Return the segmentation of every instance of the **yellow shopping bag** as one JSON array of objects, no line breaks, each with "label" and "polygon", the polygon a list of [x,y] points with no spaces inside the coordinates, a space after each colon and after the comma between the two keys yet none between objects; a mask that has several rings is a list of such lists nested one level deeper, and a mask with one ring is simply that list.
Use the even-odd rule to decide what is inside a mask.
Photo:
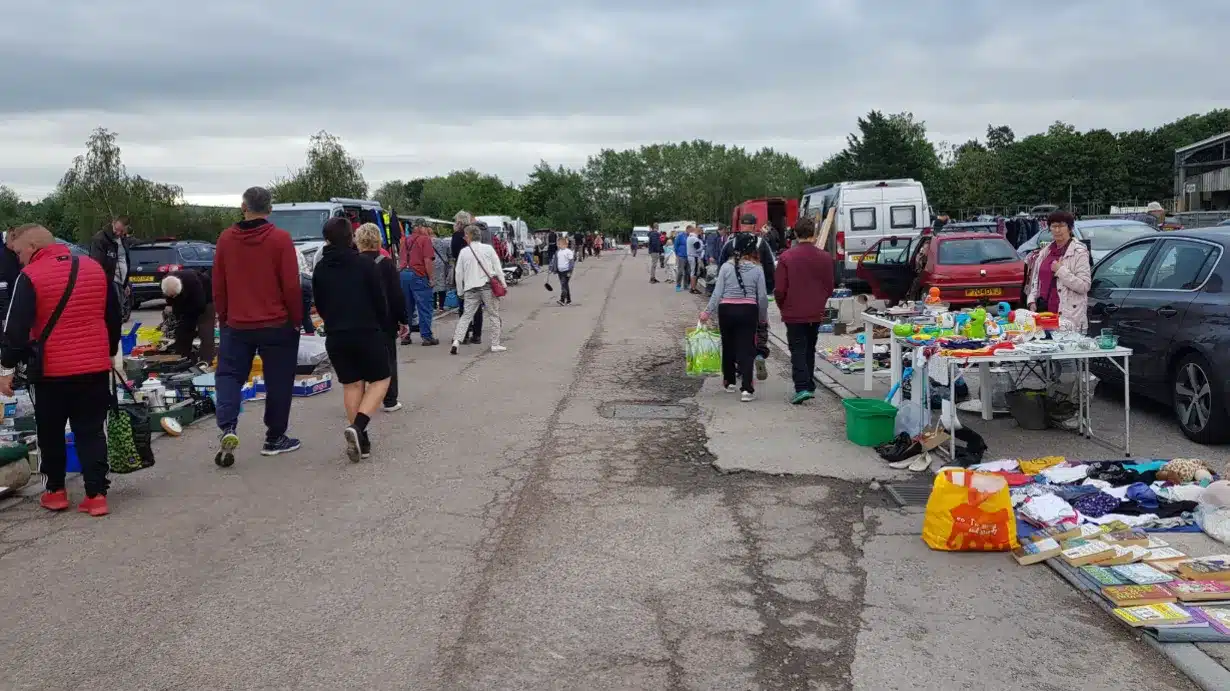
[{"label": "yellow shopping bag", "polygon": [[937,473],[926,508],[922,536],[927,545],[933,549],[947,551],[1009,551],[1018,547],[1016,524],[1007,481],[1000,475],[950,468]]}]

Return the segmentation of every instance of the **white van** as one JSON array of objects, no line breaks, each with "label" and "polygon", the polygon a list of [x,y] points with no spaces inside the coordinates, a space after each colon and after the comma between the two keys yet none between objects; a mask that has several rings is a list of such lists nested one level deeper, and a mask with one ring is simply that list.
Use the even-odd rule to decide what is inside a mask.
[{"label": "white van", "polygon": [[384,211],[378,201],[341,198],[332,198],[326,202],[307,202],[277,203],[272,205],[269,221],[289,233],[298,250],[307,260],[309,270],[313,268],[320,250],[325,244],[322,235],[323,224],[333,217],[344,217],[351,216],[361,223],[372,222],[383,226]]},{"label": "white van", "polygon": [[800,217],[811,217],[819,229],[831,208],[836,207],[834,227],[830,232],[825,248],[839,261],[837,281],[853,278],[862,253],[881,238],[891,236],[906,238],[914,237],[930,226],[930,209],[923,185],[914,179],[889,179],[891,180],[840,182],[804,189],[800,207]]},{"label": "white van", "polygon": [[631,235],[636,241],[639,247],[643,248],[647,246],[652,228],[648,226],[634,226]]}]

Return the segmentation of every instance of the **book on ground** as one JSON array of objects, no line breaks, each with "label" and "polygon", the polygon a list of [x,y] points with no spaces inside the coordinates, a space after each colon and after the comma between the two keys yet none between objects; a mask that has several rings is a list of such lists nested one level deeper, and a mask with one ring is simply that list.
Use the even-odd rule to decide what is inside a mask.
[{"label": "book on ground", "polygon": [[1132,529],[1125,531],[1119,531],[1105,534],[1101,539],[1111,544],[1123,546],[1137,546],[1144,547],[1149,544],[1149,537],[1147,533],[1140,529]]},{"label": "book on ground", "polygon": [[1114,556],[1114,550],[1109,544],[1096,540],[1083,540],[1077,539],[1069,541],[1068,546],[1061,553],[1062,558],[1071,566],[1084,566]]},{"label": "book on ground", "polygon": [[1055,539],[1048,538],[1036,541],[1022,541],[1019,547],[1011,552],[1012,556],[1020,565],[1029,565],[1038,563],[1059,555],[1061,551],[1059,543]]},{"label": "book on ground", "polygon": [[1148,549],[1153,550],[1170,546],[1168,542],[1150,534],[1149,538],[1149,542],[1146,546]]},{"label": "book on ground", "polygon": [[1202,605],[1189,607],[1187,609],[1197,616],[1205,620],[1215,629],[1221,633],[1226,635],[1230,635],[1230,608],[1224,607],[1214,607]]},{"label": "book on ground", "polygon": [[1214,601],[1230,600],[1230,584],[1214,580],[1194,581],[1176,580],[1165,586],[1171,592],[1182,602]]},{"label": "book on ground", "polygon": [[1204,557],[1182,561],[1177,564],[1178,572],[1181,576],[1190,580],[1207,580],[1230,581],[1230,555],[1219,555],[1215,556]]},{"label": "book on ground", "polygon": [[1193,619],[1192,614],[1182,607],[1172,603],[1158,604],[1117,608],[1112,610],[1113,615],[1133,627],[1152,627],[1182,625],[1191,623]]},{"label": "book on ground", "polygon": [[1174,580],[1174,576],[1166,573],[1146,564],[1130,564],[1110,567],[1113,572],[1134,584],[1141,585],[1163,584]]},{"label": "book on ground", "polygon": [[1105,586],[1100,590],[1103,596],[1117,607],[1128,607],[1176,602],[1177,597],[1164,586],[1158,585],[1124,585],[1120,586]]},{"label": "book on ground", "polygon": [[1131,582],[1116,573],[1108,567],[1094,565],[1080,567],[1082,574],[1100,587],[1105,586],[1127,585]]},{"label": "book on ground", "polygon": [[1116,544],[1112,546],[1114,552],[1109,558],[1103,559],[1099,559],[1096,564],[1105,566],[1122,565],[1130,564],[1138,562],[1148,553],[1147,549],[1137,546],[1121,546]]},{"label": "book on ground", "polygon": [[1037,540],[1049,538],[1054,539],[1062,545],[1066,542],[1073,539],[1087,539],[1100,535],[1105,531],[1099,526],[1087,523],[1075,526],[1064,525],[1048,528],[1036,534],[1033,539]]}]

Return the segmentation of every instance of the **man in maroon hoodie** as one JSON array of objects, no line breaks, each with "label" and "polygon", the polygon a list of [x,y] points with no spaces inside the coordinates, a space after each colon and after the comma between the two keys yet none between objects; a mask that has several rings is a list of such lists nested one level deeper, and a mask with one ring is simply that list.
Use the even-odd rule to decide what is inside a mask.
[{"label": "man in maroon hoodie", "polygon": [[790,403],[798,405],[814,397],[815,385],[814,381],[815,357],[819,328],[826,315],[827,303],[834,289],[834,266],[832,256],[816,246],[816,227],[810,218],[802,218],[796,224],[793,231],[797,242],[779,257],[775,275],[774,296],[787,330],[787,338],[791,356],[793,381],[796,392]]},{"label": "man in maroon hoodie", "polygon": [[224,231],[217,241],[212,276],[215,307],[220,327],[216,381],[216,416],[220,434],[220,448],[214,462],[223,468],[232,465],[239,440],[237,433],[241,391],[250,374],[254,356],[261,356],[266,391],[265,414],[266,435],[261,454],[270,456],[297,450],[301,442],[287,436],[300,331],[303,310],[297,253],[289,234],[268,221],[271,210],[271,193],[265,188],[253,187],[244,192],[241,210],[245,219]]}]

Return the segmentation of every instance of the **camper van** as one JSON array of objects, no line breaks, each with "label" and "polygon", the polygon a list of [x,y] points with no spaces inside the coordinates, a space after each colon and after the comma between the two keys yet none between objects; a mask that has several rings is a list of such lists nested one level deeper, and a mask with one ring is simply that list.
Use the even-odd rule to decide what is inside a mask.
[{"label": "camper van", "polygon": [[837,260],[837,279],[852,282],[861,254],[881,238],[893,236],[904,238],[914,237],[930,226],[930,209],[923,185],[914,179],[891,179],[876,181],[839,182],[804,189],[799,212],[801,216],[813,218],[819,230],[830,210],[835,208],[834,223],[824,246]]}]

